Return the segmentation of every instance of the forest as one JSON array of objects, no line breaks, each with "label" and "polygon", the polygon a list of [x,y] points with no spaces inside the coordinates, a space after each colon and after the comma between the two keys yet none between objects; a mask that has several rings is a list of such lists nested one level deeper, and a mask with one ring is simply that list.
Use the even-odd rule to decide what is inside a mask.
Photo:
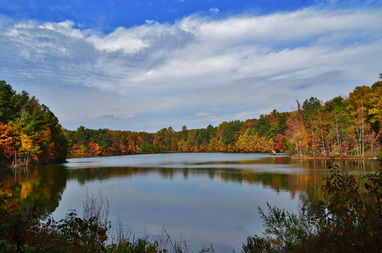
[{"label": "forest", "polygon": [[57,118],[49,109],[48,107],[40,103],[35,97],[30,97],[27,92],[16,93],[11,86],[4,81],[0,81],[0,164],[7,165],[18,166],[27,165],[33,163],[43,163],[62,162],[66,159],[68,147],[64,131]]},{"label": "forest", "polygon": [[382,81],[378,81],[370,86],[358,86],[346,97],[337,97],[325,102],[313,97],[302,102],[296,101],[296,110],[289,112],[279,112],[274,110],[268,114],[260,115],[259,119],[250,119],[243,121],[224,122],[215,127],[211,125],[201,129],[189,129],[184,125],[180,131],[175,131],[172,127],[164,128],[154,133],[127,131],[119,131],[104,129],[93,130],[80,126],[76,131],[66,130],[60,125],[58,119],[48,108],[26,92],[16,93],[9,84],[0,80],[0,164],[24,165],[35,163],[63,162],[67,157],[84,157],[152,153],[179,152],[287,152],[298,156],[317,157],[363,158],[376,157],[382,158],[381,148],[382,124]]},{"label": "forest", "polygon": [[117,131],[106,129],[93,130],[81,126],[75,131],[65,131],[69,146],[68,152],[70,157],[81,157],[149,153],[180,152],[287,152],[298,156],[319,157],[338,157],[345,158],[381,156],[382,114],[382,81],[378,81],[370,86],[358,86],[346,97],[339,96],[325,102],[313,97],[307,99],[301,103],[297,101],[296,110],[289,112],[279,112],[274,110],[268,114],[261,115],[258,119],[251,119],[240,121],[223,122],[216,127],[211,125],[201,129],[189,129],[184,125],[181,131],[175,131],[172,127],[164,128],[154,133],[126,131]]}]

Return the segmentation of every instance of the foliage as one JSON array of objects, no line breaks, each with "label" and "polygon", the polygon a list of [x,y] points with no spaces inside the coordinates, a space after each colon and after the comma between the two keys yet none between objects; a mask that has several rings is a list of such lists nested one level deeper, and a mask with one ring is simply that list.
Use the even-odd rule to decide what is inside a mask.
[{"label": "foliage", "polygon": [[[86,201],[84,205],[84,214],[81,219],[74,210],[70,210],[63,219],[56,221],[50,218],[43,221],[43,214],[39,209],[37,204],[31,204],[14,197],[0,194],[0,252],[21,253],[27,252],[64,253],[68,252],[89,253],[164,253],[169,251],[157,241],[150,242],[145,238],[133,239],[131,240],[125,237],[122,231],[119,231],[118,237],[116,241],[108,241],[108,232],[111,227],[110,222],[106,220],[103,214],[108,207],[103,206],[103,198],[101,195],[96,198],[91,198]],[[170,242],[171,251],[179,253],[188,252],[187,245],[177,241],[173,242],[166,231],[167,239],[166,243]],[[212,247],[204,247],[198,252],[214,252]]]},{"label": "foliage", "polygon": [[144,239],[139,239],[135,241],[131,241],[124,239],[119,242],[111,245],[106,248],[105,252],[110,253],[131,253],[135,252],[140,253],[165,253],[168,251],[159,247],[159,244],[156,240],[152,243]]},{"label": "foliage", "polygon": [[265,252],[274,253],[272,252],[277,252],[276,250],[272,248],[271,242],[263,238],[259,237],[256,235],[252,237],[248,237],[247,240],[246,244],[243,244],[242,248],[242,252],[245,253]]},{"label": "foliage", "polygon": [[361,252],[367,249],[370,252],[380,252],[382,248],[382,171],[366,176],[361,183],[357,183],[354,176],[342,174],[334,167],[324,181],[323,187],[325,194],[324,199],[309,203],[304,202],[299,214],[294,214],[278,208],[268,206],[268,214],[260,209],[260,213],[265,223],[266,229],[263,237],[254,236],[247,239],[247,243],[243,247],[243,252]]},{"label": "foliage", "polygon": [[[100,192],[97,196],[92,195],[87,197],[83,204],[83,214],[80,218],[75,210],[70,210],[63,219],[57,221],[51,218],[47,218],[46,205],[48,200],[37,196],[32,197],[33,194],[27,194],[27,196],[23,196],[23,190],[9,189],[9,182],[3,180],[0,184],[0,252],[50,252],[63,252],[94,253],[98,252],[109,253],[135,252],[142,253],[164,253],[168,251],[167,242],[171,243],[169,246],[172,252],[189,252],[186,244],[181,241],[172,241],[166,231],[166,242],[158,241],[151,242],[146,238],[131,239],[125,235],[120,224],[116,237],[109,238],[111,226],[108,217],[109,203]],[[198,252],[213,252],[213,248],[204,248]],[[41,176],[41,181],[50,181],[45,178]],[[37,169],[33,172],[41,173],[41,169]],[[24,181],[22,184],[32,184]],[[54,208],[47,212],[49,213],[54,210]],[[53,178],[57,178],[56,174]]]},{"label": "foliage", "polygon": [[40,105],[37,99],[29,96],[26,92],[16,93],[9,84],[0,80],[0,162],[22,162],[36,161],[43,162],[64,161],[67,153],[73,157],[171,152],[288,152],[302,156],[305,155],[330,157],[363,156],[375,157],[381,151],[382,127],[382,81],[377,82],[370,86],[358,86],[350,93],[348,98],[336,97],[324,103],[316,98],[312,97],[306,100],[301,105],[297,100],[297,110],[289,112],[280,113],[275,110],[268,114],[260,115],[259,119],[249,119],[245,121],[238,121],[224,122],[215,127],[210,125],[206,128],[189,130],[184,125],[181,131],[176,131],[170,127],[161,129],[155,133],[124,131],[115,131],[107,129],[88,129],[82,126],[75,131],[63,130],[54,114],[44,105]]},{"label": "foliage", "polygon": [[98,252],[140,252],[145,253],[166,252],[166,250],[160,249],[159,244],[156,240],[152,243],[144,239],[140,239],[135,241],[130,241],[124,238],[115,243],[109,244],[106,243],[108,238],[107,233],[110,227],[109,222],[104,222],[99,214],[99,210],[90,203],[91,210],[87,210],[87,214],[81,219],[74,210],[69,211],[64,219],[57,221],[50,218],[42,223],[43,214],[36,204],[29,204],[18,198],[11,197],[6,195],[0,195],[0,252],[63,252],[93,253]]},{"label": "foliage", "polygon": [[178,152],[289,152],[302,156],[306,155],[322,157],[368,156],[374,157],[381,151],[382,123],[382,80],[370,86],[358,86],[350,93],[348,98],[337,97],[325,102],[313,97],[306,100],[301,104],[297,100],[297,110],[289,112],[279,112],[275,110],[268,114],[260,115],[259,119],[249,119],[245,121],[238,121],[224,122],[215,127],[210,125],[206,128],[200,129],[188,129],[184,125],[180,131],[176,131],[170,127],[161,129],[155,133],[124,131],[114,131],[106,129],[92,130],[81,126],[75,131],[65,131],[69,144],[69,154],[74,157],[147,153]]},{"label": "foliage", "polygon": [[301,104],[297,101],[297,111],[279,113],[275,110],[268,114],[260,115],[259,119],[250,119],[243,122],[239,121],[224,122],[215,127],[210,125],[206,128],[188,130],[185,125],[181,131],[176,131],[170,127],[161,129],[155,133],[124,131],[114,131],[106,129],[92,130],[81,126],[75,131],[63,130],[54,114],[44,105],[40,105],[37,99],[25,92],[17,93],[4,81],[0,81],[0,163],[19,163],[64,161],[67,153],[73,157],[169,152],[290,152],[301,156],[305,155],[333,157],[358,156],[368,156],[375,157],[381,151],[382,127],[382,81],[377,82],[370,86],[358,86],[350,93],[348,98],[337,97],[324,103],[313,97],[306,100]]},{"label": "foliage", "polygon": [[12,161],[14,165],[27,165],[32,162],[61,162],[65,160],[67,152],[67,142],[63,130],[54,114],[45,105],[41,105],[35,97],[30,97],[27,92],[16,93],[9,84],[4,81],[0,81],[0,163],[10,164]]}]

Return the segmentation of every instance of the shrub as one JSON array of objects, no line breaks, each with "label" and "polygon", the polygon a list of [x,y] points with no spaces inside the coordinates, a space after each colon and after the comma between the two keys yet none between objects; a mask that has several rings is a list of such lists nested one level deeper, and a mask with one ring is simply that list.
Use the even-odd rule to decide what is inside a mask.
[{"label": "shrub", "polygon": [[[68,252],[85,253],[108,252],[106,253],[118,252],[163,253],[167,251],[159,249],[158,241],[153,243],[143,239],[132,242],[124,239],[112,245],[107,245],[106,242],[108,238],[107,232],[110,227],[108,222],[105,222],[97,209],[91,206],[95,203],[90,202],[91,211],[88,211],[84,218],[80,218],[74,210],[68,212],[64,219],[57,221],[49,219],[45,222],[41,222],[42,215],[35,206],[31,206],[24,203],[17,199],[0,195],[0,252],[27,252],[64,253]],[[88,214],[95,214],[91,216]]]},{"label": "shrub", "polygon": [[275,207],[268,206],[268,214],[260,209],[260,213],[265,223],[266,229],[263,237],[254,236],[247,239],[247,243],[243,245],[243,252],[349,252],[382,252],[382,170],[366,176],[359,185],[353,176],[340,173],[337,168],[333,168],[324,182],[324,199],[311,203],[304,202],[299,214],[293,214]]}]

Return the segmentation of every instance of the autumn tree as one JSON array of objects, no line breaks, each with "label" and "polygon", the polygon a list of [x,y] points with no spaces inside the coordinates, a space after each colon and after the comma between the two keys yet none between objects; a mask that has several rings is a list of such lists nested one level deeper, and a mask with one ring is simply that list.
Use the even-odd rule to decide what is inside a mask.
[{"label": "autumn tree", "polygon": [[297,110],[290,112],[279,112],[274,110],[267,114],[262,114],[259,118],[240,121],[223,122],[216,127],[210,125],[206,128],[196,129],[189,129],[185,125],[177,132],[172,127],[162,129],[154,133],[126,131],[114,131],[106,129],[93,130],[81,127],[74,131],[66,131],[66,136],[71,146],[70,151],[72,156],[81,156],[84,150],[88,150],[91,142],[99,146],[98,155],[110,155],[163,152],[270,152],[274,151],[281,152],[294,152],[300,155],[325,156],[369,155],[373,156],[381,150],[382,119],[382,80],[369,87],[365,86],[356,87],[349,97],[336,97],[328,101],[323,102],[314,97],[307,99],[301,104],[297,101]]},{"label": "autumn tree", "polygon": [[352,118],[353,125],[354,138],[356,146],[356,151],[358,155],[363,156],[365,155],[365,137],[367,133],[370,129],[370,126],[367,121],[368,112],[370,100],[372,96],[370,91],[371,91],[370,87],[366,86],[357,86],[354,91],[349,94],[348,102],[349,103],[347,108]]},{"label": "autumn tree", "polygon": [[291,151],[295,151],[298,155],[301,155],[308,150],[308,134],[304,125],[302,112],[300,104],[297,100],[297,107],[298,107],[297,111],[291,112],[287,120],[288,129],[287,129],[286,133],[286,137],[287,137],[290,144],[290,147]]},{"label": "autumn tree", "polygon": [[[64,161],[67,153],[67,143],[62,128],[54,114],[45,105],[41,105],[35,97],[30,97],[27,92],[16,93],[9,84],[4,81],[0,81],[0,124],[2,124],[2,132],[3,137],[2,142],[3,146],[0,151],[1,160],[9,162],[23,163],[28,164],[32,158],[36,161],[44,162],[53,161]],[[9,150],[13,149],[13,158],[9,158]],[[9,139],[9,132],[13,132],[13,137]]]}]

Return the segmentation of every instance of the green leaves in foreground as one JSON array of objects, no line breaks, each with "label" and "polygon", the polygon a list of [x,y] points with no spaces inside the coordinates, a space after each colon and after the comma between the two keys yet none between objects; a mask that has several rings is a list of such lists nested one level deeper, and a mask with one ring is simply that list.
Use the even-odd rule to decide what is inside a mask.
[{"label": "green leaves in foreground", "polygon": [[324,199],[310,203],[305,202],[297,215],[278,208],[269,206],[266,214],[261,208],[259,212],[264,221],[265,228],[264,237],[255,236],[247,238],[247,242],[243,246],[243,253],[256,252],[371,252],[382,252],[382,171],[361,178],[361,182],[357,182],[354,176],[344,174],[339,172],[337,168],[333,168],[325,180],[323,186],[325,195]]},{"label": "green leaves in foreground", "polygon": [[110,227],[96,216],[85,218],[80,218],[75,211],[69,211],[64,219],[57,221],[50,219],[46,222],[41,222],[38,218],[39,216],[34,207],[26,207],[17,202],[17,205],[9,206],[6,208],[0,206],[0,252],[30,253],[34,252],[39,253],[43,252],[48,253],[64,253],[68,252],[83,253],[146,253],[164,253],[168,251],[160,249],[158,241],[150,242],[144,239],[140,239],[131,241],[127,239],[122,238],[115,243],[107,244],[107,232]]}]

